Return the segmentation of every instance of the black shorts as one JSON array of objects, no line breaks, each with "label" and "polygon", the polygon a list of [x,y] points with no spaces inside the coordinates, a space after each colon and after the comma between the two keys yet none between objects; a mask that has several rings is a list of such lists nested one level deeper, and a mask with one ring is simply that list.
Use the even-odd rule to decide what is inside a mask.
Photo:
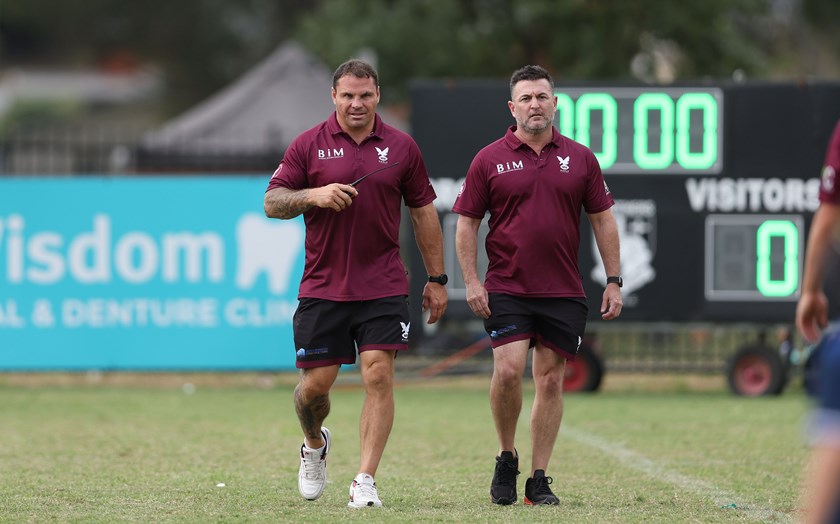
[{"label": "black shorts", "polygon": [[570,360],[574,360],[579,350],[581,339],[584,333],[588,311],[585,299],[572,297],[568,298],[537,298],[521,297],[497,293],[489,293],[489,307],[492,315],[484,321],[484,326],[491,339],[492,348],[520,340],[529,339],[532,348],[538,341],[555,352]]},{"label": "black shorts", "polygon": [[295,313],[293,323],[297,368],[319,367],[340,364],[353,364],[356,360],[356,346],[359,352],[369,350],[407,350],[410,324],[407,296],[395,296],[365,301],[340,302],[314,298],[302,298]]}]

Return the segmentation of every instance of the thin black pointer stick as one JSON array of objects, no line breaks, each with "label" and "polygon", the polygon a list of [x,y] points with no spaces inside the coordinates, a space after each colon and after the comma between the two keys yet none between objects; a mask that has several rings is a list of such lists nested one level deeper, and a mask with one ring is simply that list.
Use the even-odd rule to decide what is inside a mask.
[{"label": "thin black pointer stick", "polygon": [[399,165],[400,162],[395,162],[395,163],[379,168],[371,172],[364,175],[360,178],[348,185],[354,186],[354,187],[368,177],[374,174],[389,168]]}]

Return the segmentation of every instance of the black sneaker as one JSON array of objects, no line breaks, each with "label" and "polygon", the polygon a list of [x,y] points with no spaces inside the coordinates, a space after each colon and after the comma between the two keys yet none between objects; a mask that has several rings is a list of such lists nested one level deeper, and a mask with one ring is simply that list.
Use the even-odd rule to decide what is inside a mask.
[{"label": "black sneaker", "polygon": [[553,482],[553,478],[545,476],[544,470],[535,470],[533,477],[526,480],[524,504],[529,505],[559,505],[559,500],[552,491],[549,486]]},{"label": "black sneaker", "polygon": [[516,485],[518,473],[518,456],[514,457],[514,453],[507,451],[503,451],[500,456],[496,457],[496,465],[490,489],[491,501],[495,504],[506,505],[510,505],[515,503],[517,499]]}]

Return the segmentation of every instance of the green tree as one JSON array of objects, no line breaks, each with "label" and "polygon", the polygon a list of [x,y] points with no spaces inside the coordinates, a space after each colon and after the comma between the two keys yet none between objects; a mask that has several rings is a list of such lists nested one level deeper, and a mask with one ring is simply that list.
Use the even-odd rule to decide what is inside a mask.
[{"label": "green tree", "polygon": [[375,54],[387,97],[405,97],[408,80],[418,77],[505,77],[526,62],[545,65],[559,81],[640,80],[663,83],[708,77],[729,79],[736,70],[751,78],[802,77],[826,71],[837,73],[840,9],[837,0],[707,0],[689,3],[666,0],[363,0],[146,0],[140,3],[121,0],[0,0],[0,58],[3,64],[85,65],[110,62],[123,57],[160,66],[167,82],[165,114],[181,112],[235,79],[286,40],[294,37],[332,66],[367,50]]},{"label": "green tree", "polygon": [[[837,52],[840,47],[840,31],[837,26],[840,22],[840,3],[835,0],[802,0],[802,13],[803,23],[797,27],[797,31],[795,35],[795,44],[804,50],[803,56],[807,74],[816,70],[835,77],[840,76],[840,59]],[[798,65],[802,67],[802,61]]]},{"label": "green tree", "polygon": [[633,2],[617,2],[609,0],[413,0],[325,0],[319,8],[303,16],[295,36],[331,64],[335,65],[366,48],[373,50],[378,58],[378,67],[386,85],[404,88],[404,82],[413,77],[506,77],[513,70],[527,63],[538,63],[549,68],[558,80],[633,79],[633,60],[648,55],[669,61],[675,79],[692,79],[705,76],[728,77],[737,69],[760,76],[766,73],[771,64],[767,43],[750,28],[750,23],[768,15],[768,3],[763,0],[707,0],[703,2],[676,3],[663,0],[637,0]]}]

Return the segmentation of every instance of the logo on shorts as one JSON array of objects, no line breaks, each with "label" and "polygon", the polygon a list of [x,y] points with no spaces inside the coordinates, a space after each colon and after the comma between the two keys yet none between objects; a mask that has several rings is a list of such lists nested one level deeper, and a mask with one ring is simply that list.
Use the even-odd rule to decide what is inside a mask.
[{"label": "logo on shorts", "polygon": [[582,337],[578,336],[578,340],[576,350],[576,352],[579,351],[582,341]]},{"label": "logo on shorts", "polygon": [[498,339],[503,337],[517,328],[518,327],[514,324],[497,330],[493,330],[490,334],[491,339]]},{"label": "logo on shorts", "polygon": [[402,340],[407,341],[409,337],[410,322],[407,323],[401,322],[400,323],[402,331]]},{"label": "logo on shorts", "polygon": [[297,359],[302,359],[308,356],[311,356],[328,353],[329,349],[328,347],[323,347],[319,348],[315,348],[311,349],[299,348],[296,353]]}]

